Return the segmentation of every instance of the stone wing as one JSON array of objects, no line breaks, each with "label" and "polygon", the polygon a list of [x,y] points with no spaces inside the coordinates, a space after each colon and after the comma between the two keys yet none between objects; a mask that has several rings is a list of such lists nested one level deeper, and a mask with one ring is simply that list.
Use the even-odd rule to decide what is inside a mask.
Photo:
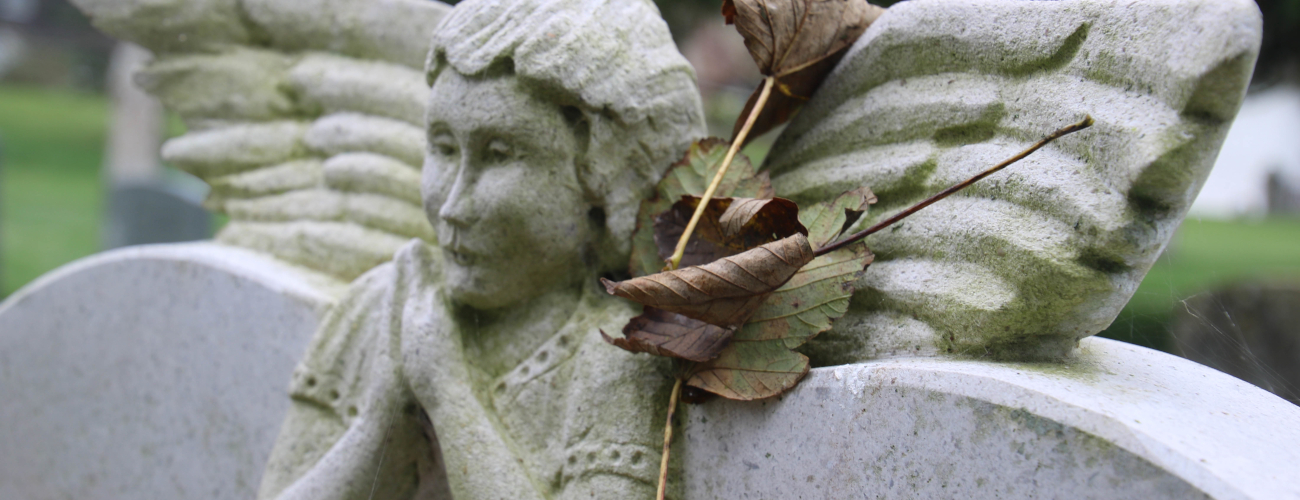
[{"label": "stone wing", "polygon": [[1209,172],[1248,83],[1259,46],[1262,18],[1253,3],[1243,0],[1200,0],[1007,2],[1002,0],[912,0],[895,5],[870,27],[777,141],[766,161],[777,193],[804,203],[826,200],[853,187],[869,185],[881,201],[854,229],[864,228],[1017,152],[1053,130],[1092,114],[1095,127],[1062,139],[1020,163],[867,239],[877,261],[868,269],[846,317],[808,349],[816,362],[834,364],[881,356],[939,352],[979,356],[1043,358],[1067,355],[1078,341],[1109,326],[1170,239]]},{"label": "stone wing", "polygon": [[136,76],[136,82],[182,117],[189,131],[162,146],[165,161],[206,181],[212,189],[206,206],[230,218],[216,240],[257,250],[347,282],[384,261],[411,238],[436,239],[421,207],[420,172],[425,145],[422,120],[428,89],[422,69],[432,31],[450,7],[430,0],[204,0],[159,2],[155,0],[73,0],[99,28],[116,37],[141,44],[155,53],[155,60]]}]

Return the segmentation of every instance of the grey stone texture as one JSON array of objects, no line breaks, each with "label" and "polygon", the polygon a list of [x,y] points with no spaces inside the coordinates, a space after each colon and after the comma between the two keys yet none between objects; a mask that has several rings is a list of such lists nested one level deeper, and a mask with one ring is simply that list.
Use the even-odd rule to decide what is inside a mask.
[{"label": "grey stone texture", "polygon": [[418,193],[418,178],[425,146],[421,120],[428,87],[422,71],[432,31],[450,7],[439,2],[418,0],[349,1],[345,0],[281,1],[81,0],[74,2],[105,32],[153,50],[158,57],[136,75],[136,82],[183,118],[191,131],[163,145],[162,158],[213,186],[206,207],[230,217],[230,222],[216,237],[217,241],[248,248],[333,276],[340,286],[388,259],[410,237],[434,241],[432,229],[422,214]]},{"label": "grey stone texture", "polygon": [[1106,339],[1089,338],[1081,341],[1078,354],[1071,362],[1000,363],[952,358],[899,358],[815,369],[797,388],[776,399],[758,403],[715,401],[687,408],[682,438],[676,444],[684,455],[683,478],[688,498],[732,499],[753,498],[960,498],[965,499],[1030,498],[1087,499],[1300,499],[1300,485],[1293,480],[1300,460],[1300,407],[1223,373],[1177,357]]},{"label": "grey stone texture", "polygon": [[107,252],[69,264],[31,283],[0,304],[0,446],[0,499],[100,498],[244,499],[253,497],[283,415],[289,406],[284,386],[314,329],[338,292],[321,285],[332,281],[246,250],[211,242],[139,246]]},{"label": "grey stone texture", "polygon": [[1149,1],[1075,0],[1052,2],[984,0],[919,0],[895,4],[866,31],[811,100],[778,139],[766,161],[778,194],[803,202],[821,201],[856,186],[869,185],[881,201],[857,226],[863,228],[1016,153],[1056,129],[1091,114],[1097,125],[1063,138],[1026,159],[866,240],[876,256],[846,317],[808,348],[820,364],[834,364],[916,351],[1010,358],[1068,357],[1077,340],[1101,331],[1113,320],[1169,240],[1208,173],[1248,84],[1261,36],[1261,17],[1253,2],[1242,0]]}]

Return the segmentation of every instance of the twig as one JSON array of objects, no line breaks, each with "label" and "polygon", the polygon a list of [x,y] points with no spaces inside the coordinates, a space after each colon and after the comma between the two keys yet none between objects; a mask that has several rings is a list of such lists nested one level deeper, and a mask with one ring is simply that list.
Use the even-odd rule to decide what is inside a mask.
[{"label": "twig", "polygon": [[672,436],[673,422],[673,418],[678,401],[683,381],[683,377],[677,377],[671,393],[667,416],[667,420],[665,428],[664,441],[656,500],[663,500],[665,498],[670,446]]},{"label": "twig", "polygon": [[673,270],[677,269],[683,256],[688,241],[701,217],[739,149],[744,143],[753,125],[760,114],[768,99],[775,81],[775,77],[766,77],[760,94],[741,129],[733,140],[722,163],[707,189],[701,198],[697,207],[677,244],[673,254],[668,260],[667,270]]},{"label": "twig", "polygon": [[815,256],[821,256],[847,246],[887,227],[936,202],[1022,159],[1056,139],[1068,134],[1085,129],[1093,125],[1094,121],[1091,116],[1086,116],[1082,121],[1059,129],[1015,156],[998,164],[915,205],[881,222],[832,244],[823,247],[815,252]]}]

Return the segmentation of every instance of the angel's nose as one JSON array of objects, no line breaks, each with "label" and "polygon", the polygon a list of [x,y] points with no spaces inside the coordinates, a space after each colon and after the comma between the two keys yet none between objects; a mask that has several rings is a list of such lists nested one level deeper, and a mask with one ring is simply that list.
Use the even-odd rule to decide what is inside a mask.
[{"label": "angel's nose", "polygon": [[455,226],[466,227],[474,223],[477,217],[474,207],[473,194],[474,182],[470,169],[463,165],[458,170],[456,179],[453,184],[452,188],[438,212],[438,218]]}]

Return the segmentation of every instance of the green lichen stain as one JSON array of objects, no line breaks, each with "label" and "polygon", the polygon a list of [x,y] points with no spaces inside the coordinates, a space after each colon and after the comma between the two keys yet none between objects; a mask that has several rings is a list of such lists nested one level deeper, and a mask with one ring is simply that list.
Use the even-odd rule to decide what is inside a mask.
[{"label": "green lichen stain", "polygon": [[1006,114],[1006,105],[999,102],[983,110],[979,118],[972,122],[940,129],[935,132],[933,138],[936,144],[942,147],[954,147],[971,144],[984,143],[994,138],[998,131],[997,127]]},{"label": "green lichen stain", "polygon": [[1054,71],[1058,70],[1074,59],[1083,43],[1087,38],[1092,24],[1084,22],[1078,28],[1062,41],[1061,46],[1050,55],[1045,58],[1006,68],[1001,71],[1006,75],[1012,77],[1026,77],[1038,73]]},{"label": "green lichen stain", "polygon": [[1104,372],[1091,360],[1084,356],[1076,356],[1052,362],[1012,362],[1005,365],[1019,371],[1028,372],[1059,379],[1067,379],[1092,384],[1098,383]]},{"label": "green lichen stain", "polygon": [[1018,423],[1023,427],[1032,431],[1039,437],[1049,436],[1059,438],[1064,437],[1065,427],[1061,424],[1049,419],[1037,416],[1023,408],[1016,408],[1008,411],[1008,415],[1009,419]]},{"label": "green lichen stain", "polygon": [[1104,248],[1096,247],[1083,248],[1077,260],[1083,266],[1108,274],[1116,274],[1126,272],[1132,268],[1124,262],[1123,258]]}]

